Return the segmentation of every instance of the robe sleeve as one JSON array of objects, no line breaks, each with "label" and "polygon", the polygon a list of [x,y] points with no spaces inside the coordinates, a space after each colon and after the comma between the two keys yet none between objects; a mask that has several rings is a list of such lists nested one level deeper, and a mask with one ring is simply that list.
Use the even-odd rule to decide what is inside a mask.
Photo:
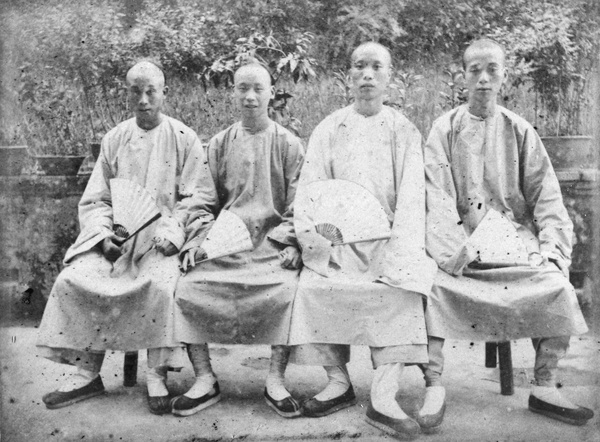
[{"label": "robe sleeve", "polygon": [[395,130],[396,158],[395,162],[397,183],[396,188],[396,204],[390,238],[384,248],[380,274],[375,280],[392,286],[420,293],[426,296],[430,293],[437,267],[434,261],[427,256],[425,248],[425,179],[423,167],[422,138],[415,126],[403,124]]},{"label": "robe sleeve", "polygon": [[477,250],[468,241],[468,236],[463,227],[457,208],[457,198],[455,185],[448,156],[450,142],[449,138],[452,130],[450,123],[445,116],[434,123],[424,148],[424,160],[426,176],[426,247],[429,254],[436,262],[441,269],[452,275],[460,275],[465,267],[477,257]]},{"label": "robe sleeve", "polygon": [[568,266],[571,262],[573,224],[563,203],[560,185],[541,140],[533,128],[527,128],[524,133],[522,149],[522,192],[533,215],[533,219],[538,231],[537,233],[541,252],[555,253],[564,259]]},{"label": "robe sleeve", "polygon": [[195,162],[195,168],[188,171],[189,174],[194,176],[193,183],[195,187],[193,192],[194,198],[187,217],[184,223],[185,227],[185,243],[180,249],[180,255],[192,248],[198,247],[201,245],[213,224],[219,209],[219,201],[215,181],[218,163],[217,154],[218,142],[214,137],[206,150],[199,146],[199,152],[198,157],[201,160]]},{"label": "robe sleeve", "polygon": [[293,217],[294,217],[294,202],[301,170],[304,158],[304,149],[300,140],[294,137],[289,139],[289,144],[285,150],[284,165],[284,176],[286,197],[285,200],[285,210],[282,216],[283,220],[280,225],[274,228],[268,236],[270,239],[283,245],[298,247],[298,241],[295,233]]},{"label": "robe sleeve", "polygon": [[314,181],[331,179],[331,166],[329,157],[330,139],[333,130],[329,121],[325,120],[315,129],[309,140],[307,151],[298,186],[296,197],[296,208],[294,216],[295,231],[302,250],[302,258],[304,265],[322,276],[327,276],[332,244],[331,242],[316,232],[315,223],[307,211],[303,209],[302,201],[307,201],[310,197],[304,187]]},{"label": "robe sleeve", "polygon": [[113,233],[113,216],[110,187],[110,180],[114,175],[107,157],[109,141],[109,135],[103,137],[100,154],[81,199],[78,206],[78,211],[80,227],[80,233],[76,241],[68,250],[64,259],[65,264],[69,263],[74,257],[91,249]]},{"label": "robe sleeve", "polygon": [[156,231],[156,236],[167,239],[180,250],[186,241],[186,226],[191,223],[190,219],[199,220],[205,220],[212,216],[212,207],[216,194],[203,149],[199,139],[195,134],[189,134],[185,140],[186,145],[183,151],[183,159],[177,192],[177,200],[169,217],[162,217]]}]

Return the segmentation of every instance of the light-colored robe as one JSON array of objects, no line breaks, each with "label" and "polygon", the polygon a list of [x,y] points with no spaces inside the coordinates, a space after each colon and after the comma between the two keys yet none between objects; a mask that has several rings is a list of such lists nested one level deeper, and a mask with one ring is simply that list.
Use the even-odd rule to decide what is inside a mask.
[{"label": "light-colored robe", "polygon": [[478,253],[467,240],[489,209],[493,208],[512,222],[528,253],[553,252],[570,264],[572,225],[563,203],[559,184],[541,140],[532,126],[519,116],[499,106],[494,115],[484,120],[469,113],[464,105],[447,113],[435,121],[425,147],[424,155],[427,178],[427,250],[440,266],[427,310],[429,333],[434,336],[461,339],[498,341],[526,337],[546,337],[584,333],[587,329],[572,286],[553,263],[538,267],[527,266],[496,268],[484,270],[468,266]]},{"label": "light-colored robe", "polygon": [[313,343],[368,345],[374,347],[407,346],[407,362],[419,362],[426,359],[426,334],[422,300],[430,292],[436,265],[425,253],[425,203],[421,137],[416,128],[401,114],[385,105],[379,114],[369,117],[361,116],[350,106],[333,113],[321,122],[311,136],[298,191],[299,198],[306,185],[317,180],[342,179],[358,183],[374,195],[387,214],[391,228],[391,239],[335,246],[317,234],[308,213],[295,211],[295,226],[303,251],[304,264],[294,305],[290,338],[290,345]]},{"label": "light-colored robe", "polygon": [[[304,149],[298,138],[277,123],[271,121],[267,129],[254,134],[246,131],[239,122],[213,137],[208,147],[208,163],[219,198],[211,208],[215,219],[223,208],[239,216],[248,227],[254,247],[252,251],[238,253],[198,264],[178,281],[176,293],[176,338],[185,343],[263,344],[287,344],[291,311],[298,278],[298,271],[281,268],[278,254],[287,246],[297,246],[293,223],[293,204],[298,179],[304,156]],[[191,218],[189,226],[189,238],[182,252],[201,245],[211,225]]]},{"label": "light-colored robe", "polygon": [[[175,119],[163,115],[163,121],[155,128],[149,131],[139,128],[133,118],[114,127],[103,139],[101,153],[79,204],[80,234],[65,256],[66,267],[58,276],[49,298],[39,330],[38,344],[46,356],[61,362],[61,348],[101,352],[108,349],[128,351],[177,345],[173,338],[173,299],[176,282],[179,276],[179,261],[177,255],[166,257],[152,248],[154,237],[166,238],[179,248],[183,245],[185,236],[184,228],[190,214],[205,214],[202,204],[207,199],[201,195],[205,180],[211,181],[201,144],[194,131]],[[124,244],[122,256],[113,264],[105,258],[97,244],[112,233],[113,221],[110,185],[111,178],[125,178],[143,186],[154,197],[162,215],[159,220]]]}]

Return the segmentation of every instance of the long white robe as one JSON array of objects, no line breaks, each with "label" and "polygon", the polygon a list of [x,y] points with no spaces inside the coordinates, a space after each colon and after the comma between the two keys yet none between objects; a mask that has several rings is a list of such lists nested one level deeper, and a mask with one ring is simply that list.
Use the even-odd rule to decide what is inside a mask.
[{"label": "long white robe", "polygon": [[553,252],[570,264],[572,225],[563,203],[559,184],[541,140],[532,126],[519,116],[499,106],[494,114],[486,119],[473,116],[464,105],[447,113],[435,121],[425,146],[424,156],[427,179],[427,250],[440,266],[427,309],[429,331],[431,335],[449,338],[498,341],[528,337],[547,337],[585,333],[587,329],[572,286],[553,263],[538,268],[527,266],[479,269],[467,265],[476,258],[476,252],[468,240],[490,208],[494,209],[511,221],[528,253]]},{"label": "long white robe", "polygon": [[[218,201],[210,208],[215,217],[223,209],[233,212],[244,221],[249,230],[254,247],[252,251],[238,253],[198,264],[178,281],[176,293],[176,338],[185,343],[266,344],[286,344],[288,339],[290,315],[298,278],[298,271],[285,269],[280,266],[279,252],[287,246],[297,246],[292,219],[297,182],[304,156],[304,149],[299,139],[277,123],[271,122],[266,129],[257,133],[249,133],[238,122],[215,136],[210,142],[207,155],[210,169],[218,194]],[[188,241],[183,251],[201,245],[211,225],[191,218]]]},{"label": "long white robe", "polygon": [[416,128],[400,113],[386,106],[377,115],[366,117],[359,114],[350,106],[334,113],[321,122],[311,136],[298,190],[299,197],[305,185],[317,180],[340,179],[351,181],[362,186],[374,195],[388,215],[392,233],[390,239],[335,246],[323,238],[320,245],[314,241],[318,236],[307,212],[295,211],[295,226],[303,251],[304,264],[294,305],[290,338],[290,345],[313,343],[368,345],[374,347],[407,346],[407,362],[426,361],[426,334],[422,300],[430,292],[436,265],[425,253],[425,203],[421,137]]},{"label": "long white robe", "polygon": [[[177,255],[166,257],[151,247],[153,237],[166,238],[179,248],[183,245],[185,236],[184,227],[191,213],[204,214],[203,202],[208,199],[202,195],[205,180],[211,181],[200,142],[193,130],[174,119],[164,116],[162,122],[150,132],[139,128],[133,118],[114,127],[103,139],[100,156],[79,204],[80,233],[75,243],[67,252],[65,259],[66,267],[58,276],[49,298],[39,330],[38,343],[44,355],[61,362],[61,348],[101,352],[110,349],[128,351],[178,345],[173,336],[173,295],[179,272]],[[113,264],[105,258],[97,245],[112,232],[113,220],[109,179],[125,178],[145,187],[155,199],[162,214],[162,218],[123,245],[123,255]]]}]

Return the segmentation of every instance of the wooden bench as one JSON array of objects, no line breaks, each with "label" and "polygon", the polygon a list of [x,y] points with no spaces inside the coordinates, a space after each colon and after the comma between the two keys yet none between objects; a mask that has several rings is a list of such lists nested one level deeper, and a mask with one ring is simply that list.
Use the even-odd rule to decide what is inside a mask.
[{"label": "wooden bench", "polygon": [[503,341],[501,342],[486,342],[485,351],[485,366],[489,368],[494,368],[499,364],[501,395],[513,395],[514,391],[513,368],[512,364],[511,343],[510,341]]}]

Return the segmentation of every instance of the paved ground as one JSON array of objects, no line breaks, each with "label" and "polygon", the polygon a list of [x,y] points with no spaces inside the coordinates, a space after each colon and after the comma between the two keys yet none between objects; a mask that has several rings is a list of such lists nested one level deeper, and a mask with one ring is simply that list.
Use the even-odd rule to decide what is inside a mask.
[{"label": "paved ground", "polygon": [[[64,367],[39,357],[34,346],[36,331],[34,327],[0,327],[2,442],[39,441],[182,441],[191,442],[241,440],[251,441],[320,440],[347,440],[376,441],[391,440],[364,421],[372,372],[367,348],[355,348],[349,369],[360,401],[357,405],[328,417],[317,419],[301,418],[286,420],[273,413],[262,400],[263,382],[268,366],[269,347],[264,346],[212,346],[212,355],[223,393],[222,402],[192,417],[154,416],[147,411],[145,401],[145,357],[140,358],[139,384],[131,388],[122,387],[122,353],[117,352],[107,357],[102,374],[108,394],[63,409],[47,410],[41,401],[42,394],[55,388],[64,372]],[[499,391],[498,370],[484,368],[484,344],[449,340],[446,345],[447,366],[445,375],[449,405],[442,431],[435,435],[421,435],[419,439],[427,442],[458,441],[600,441],[600,418],[596,417],[584,427],[569,426],[529,412],[526,408],[529,381],[532,377],[533,352],[529,341],[521,340],[513,343],[513,359],[516,387],[514,396],[500,396]],[[600,338],[587,335],[572,339],[571,350],[562,365],[563,390],[570,397],[600,413]],[[287,377],[291,391],[302,398],[315,393],[325,384],[325,375],[321,368],[289,366]],[[416,366],[405,369],[404,383],[397,399],[407,412],[414,415],[422,402],[423,380]],[[180,373],[170,374],[169,385],[173,392],[184,392],[190,385],[192,372],[189,366]]]}]

